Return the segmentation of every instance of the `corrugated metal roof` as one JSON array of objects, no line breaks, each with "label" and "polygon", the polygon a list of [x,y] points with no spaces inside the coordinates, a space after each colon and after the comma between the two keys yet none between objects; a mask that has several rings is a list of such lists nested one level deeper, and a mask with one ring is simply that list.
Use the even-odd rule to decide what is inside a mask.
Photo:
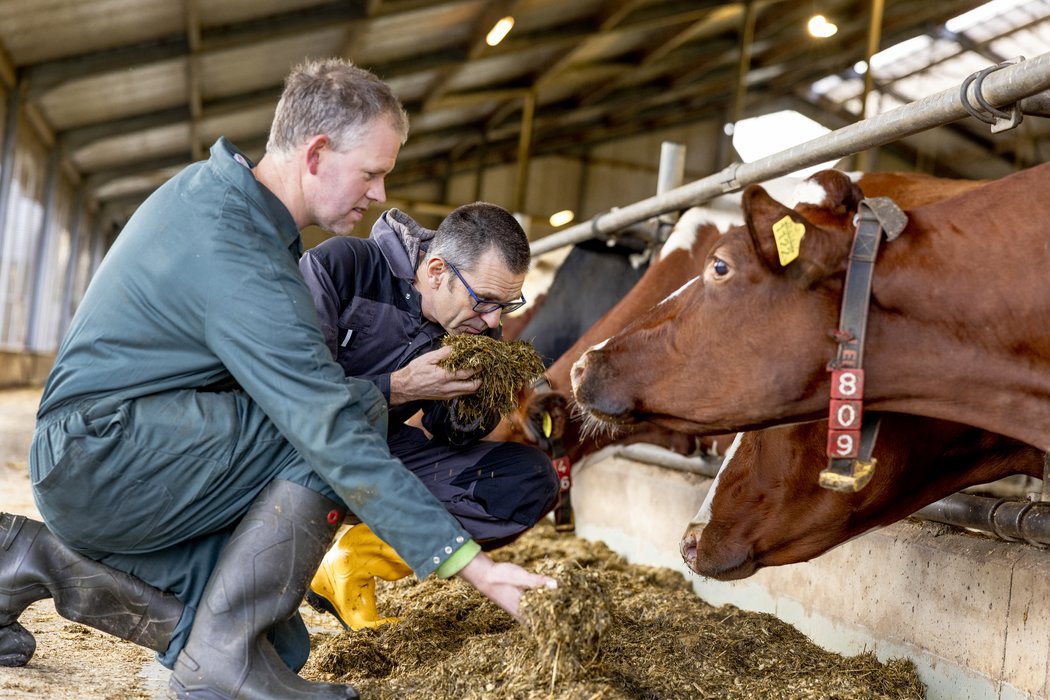
[{"label": "corrugated metal roof", "polygon": [[[222,133],[256,156],[260,155],[283,77],[305,57],[346,56],[388,80],[409,110],[413,133],[389,182],[389,191],[447,173],[451,168],[475,169],[477,159],[508,162],[516,160],[523,100],[530,91],[537,95],[532,152],[578,154],[615,137],[700,121],[720,123],[733,117],[745,3],[704,0],[222,0],[6,0],[0,4],[0,67],[21,81],[25,97],[99,203],[131,207],[176,168],[200,155]],[[971,72],[1016,55],[1038,55],[1050,47],[1050,0],[939,0],[886,0],[881,47],[894,47],[875,59],[869,111],[886,109],[957,84]],[[865,56],[869,0],[823,0],[822,11],[839,24],[839,34],[819,42],[805,35],[804,24],[815,5],[775,0],[756,1],[744,117],[794,104],[833,127],[859,117],[864,75],[853,67]],[[922,168],[946,175],[992,174],[1026,165],[1045,150],[1049,130],[1039,122],[1026,126],[1025,147],[1011,134],[994,135],[978,120],[965,120],[890,146],[901,158],[913,154]],[[515,26],[503,43],[491,48],[482,40],[496,18],[513,15]]]}]

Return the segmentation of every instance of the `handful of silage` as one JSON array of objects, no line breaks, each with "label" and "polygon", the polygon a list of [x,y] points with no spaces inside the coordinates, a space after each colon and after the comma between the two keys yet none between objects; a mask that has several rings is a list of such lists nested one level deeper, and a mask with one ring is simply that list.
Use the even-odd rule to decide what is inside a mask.
[{"label": "handful of silage", "polygon": [[518,674],[548,681],[552,689],[557,680],[568,681],[580,680],[597,664],[609,631],[614,625],[610,595],[603,589],[602,581],[607,572],[597,569],[590,569],[566,562],[545,562],[536,572],[552,576],[560,583],[556,589],[540,588],[524,591],[519,609],[528,634],[528,641],[512,668]]},{"label": "handful of silage", "polygon": [[457,397],[456,402],[457,419],[466,424],[478,422],[485,416],[494,414],[507,415],[515,408],[519,390],[528,383],[543,374],[545,368],[542,360],[530,343],[518,340],[506,341],[494,339],[485,335],[474,335],[463,334],[446,336],[443,340],[443,345],[452,347],[452,353],[438,364],[449,372],[466,369],[474,371],[474,378],[480,381],[480,387],[475,394]]}]

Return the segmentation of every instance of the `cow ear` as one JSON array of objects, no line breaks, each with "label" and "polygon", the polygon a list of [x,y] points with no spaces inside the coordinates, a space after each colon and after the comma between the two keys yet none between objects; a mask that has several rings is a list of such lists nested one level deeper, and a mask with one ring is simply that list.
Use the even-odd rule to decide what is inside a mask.
[{"label": "cow ear", "polygon": [[846,173],[839,170],[830,169],[817,172],[807,178],[807,182],[814,184],[824,191],[824,200],[817,203],[826,208],[832,209],[837,212],[855,212],[864,196],[860,189]]},{"label": "cow ear", "polygon": [[772,199],[761,186],[751,185],[744,191],[742,203],[746,225],[758,254],[769,269],[778,274],[786,274],[799,280],[801,284],[808,286],[824,276],[831,270],[839,252],[834,240],[836,236],[812,222],[804,215]]}]

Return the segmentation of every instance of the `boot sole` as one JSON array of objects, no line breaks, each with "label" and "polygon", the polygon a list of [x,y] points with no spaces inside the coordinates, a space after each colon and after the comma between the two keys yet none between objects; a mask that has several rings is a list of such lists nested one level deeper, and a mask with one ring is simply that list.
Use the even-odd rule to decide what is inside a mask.
[{"label": "boot sole", "polygon": [[329,600],[317,594],[311,590],[308,590],[305,596],[306,602],[316,611],[323,614],[326,613],[331,614],[340,624],[345,631],[350,631],[350,628],[341,617]]}]

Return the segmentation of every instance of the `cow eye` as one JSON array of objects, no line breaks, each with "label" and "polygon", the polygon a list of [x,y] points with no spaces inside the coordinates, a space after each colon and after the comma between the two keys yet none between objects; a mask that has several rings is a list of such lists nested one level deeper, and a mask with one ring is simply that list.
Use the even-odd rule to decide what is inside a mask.
[{"label": "cow eye", "polygon": [[716,276],[723,277],[729,273],[729,266],[725,261],[715,257],[712,264],[712,268]]}]

